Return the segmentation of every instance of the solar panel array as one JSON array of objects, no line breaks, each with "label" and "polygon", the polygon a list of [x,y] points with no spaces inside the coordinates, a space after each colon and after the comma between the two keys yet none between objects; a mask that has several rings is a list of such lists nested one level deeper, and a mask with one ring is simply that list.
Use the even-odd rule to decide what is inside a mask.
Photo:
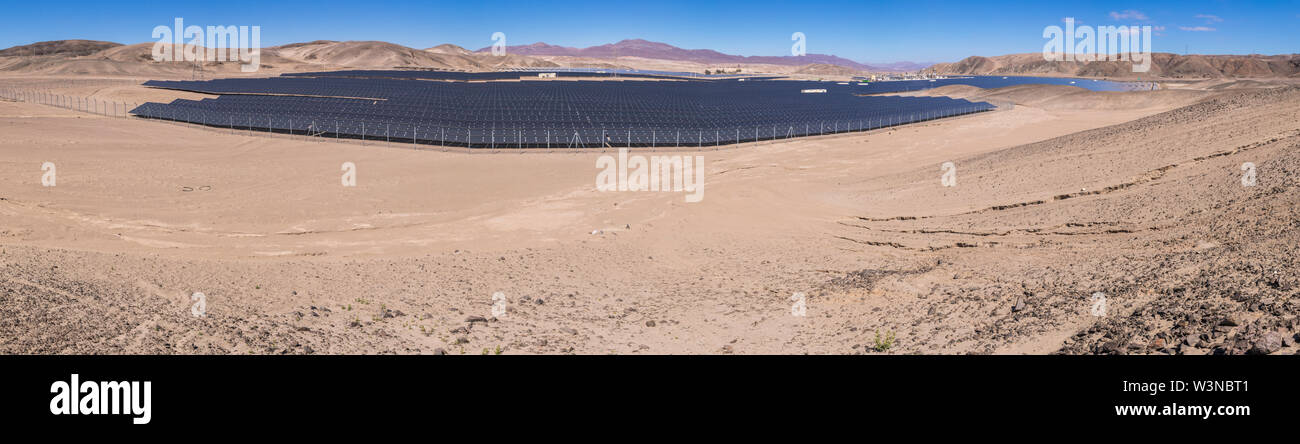
[{"label": "solar panel array", "polygon": [[350,70],[292,73],[281,74],[285,77],[331,77],[409,79],[456,81],[492,81],[537,78],[539,73],[552,73],[558,78],[631,78],[654,79],[726,79],[740,77],[757,77],[752,76],[713,74],[708,75],[686,72],[617,69],[571,68],[539,68],[486,72],[472,72],[421,70]]},{"label": "solar panel array", "polygon": [[[149,81],[146,86],[219,94],[214,98],[195,100],[178,99],[167,104],[145,103],[131,112],[137,116],[181,121],[219,127],[345,138],[358,138],[450,146],[491,147],[706,146],[866,130],[994,109],[987,103],[940,97],[859,96],[852,85],[777,80],[645,81],[552,81],[459,83],[376,77],[288,77],[199,81]],[[804,93],[809,88],[826,89],[826,93]]]}]

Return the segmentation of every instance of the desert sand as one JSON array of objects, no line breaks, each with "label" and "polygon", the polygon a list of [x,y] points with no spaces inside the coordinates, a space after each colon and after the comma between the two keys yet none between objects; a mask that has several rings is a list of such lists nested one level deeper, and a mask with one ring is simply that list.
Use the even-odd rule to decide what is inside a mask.
[{"label": "desert sand", "polygon": [[[464,354],[889,353],[1295,353],[1297,289],[1295,267],[1300,88],[1267,83],[1163,90],[1104,94],[1071,87],[1023,86],[996,90],[950,87],[919,93],[1016,103],[1012,109],[877,131],[752,144],[714,151],[672,153],[704,156],[706,193],[700,203],[686,203],[679,193],[596,191],[596,151],[462,152],[225,131],[131,118],[114,118],[29,103],[0,100],[0,353],[435,353]],[[0,76],[0,85],[46,88],[64,94],[131,102],[166,100],[188,94],[140,87],[131,75]],[[341,186],[341,164],[357,166],[357,187]],[[44,162],[57,164],[57,186],[41,186]],[[957,186],[942,186],[940,164],[955,164]],[[1257,164],[1257,186],[1242,186],[1242,165]],[[205,295],[205,316],[193,316],[194,292]],[[806,316],[792,315],[795,293],[805,295]],[[897,338],[888,350],[876,350],[876,333]],[[1094,316],[1094,293],[1105,294],[1106,313]],[[492,316],[497,292],[505,296],[505,315]],[[310,48],[281,52],[306,59]]]}]

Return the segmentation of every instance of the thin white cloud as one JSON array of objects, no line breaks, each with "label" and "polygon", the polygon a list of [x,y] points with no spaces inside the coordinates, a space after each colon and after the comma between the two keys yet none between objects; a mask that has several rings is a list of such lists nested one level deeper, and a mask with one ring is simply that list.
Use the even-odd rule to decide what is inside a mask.
[{"label": "thin white cloud", "polygon": [[1130,20],[1143,21],[1148,20],[1148,16],[1139,11],[1133,10],[1125,10],[1121,12],[1117,12],[1113,11],[1108,14],[1114,20]]},{"label": "thin white cloud", "polygon": [[1205,20],[1207,24],[1217,23],[1219,22],[1223,22],[1223,19],[1215,15],[1207,14],[1197,14],[1194,18]]},{"label": "thin white cloud", "polygon": [[1183,31],[1194,32],[1212,32],[1217,30],[1214,28],[1203,26],[1188,27],[1186,26],[1180,26],[1179,29]]}]

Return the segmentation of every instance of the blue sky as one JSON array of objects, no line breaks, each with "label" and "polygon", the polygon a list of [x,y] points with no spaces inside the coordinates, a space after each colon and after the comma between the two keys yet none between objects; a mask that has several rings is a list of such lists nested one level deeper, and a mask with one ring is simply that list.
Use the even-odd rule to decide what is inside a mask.
[{"label": "blue sky", "polygon": [[1158,28],[1153,42],[1157,52],[1290,54],[1300,52],[1300,1],[1009,1],[1005,2],[963,1],[702,1],[658,0],[641,2],[566,0],[428,2],[381,0],[353,1],[330,0],[263,2],[238,0],[177,2],[123,0],[114,2],[72,0],[59,2],[16,2],[6,5],[6,21],[0,32],[0,48],[40,41],[78,38],[133,43],[154,41],[149,34],[156,25],[171,25],[174,17],[183,17],[187,25],[261,25],[263,46],[314,40],[383,40],[420,49],[448,42],[473,49],[491,45],[492,32],[505,32],[510,46],[537,42],[580,47],[614,42],[627,38],[642,38],[692,49],[705,48],[739,55],[789,55],[792,32],[804,32],[809,53],[833,54],[863,62],[919,61],[928,62],[954,61],[970,55],[993,55],[1042,51],[1044,26],[1060,25],[1064,17],[1073,17],[1085,25],[1150,25]]}]

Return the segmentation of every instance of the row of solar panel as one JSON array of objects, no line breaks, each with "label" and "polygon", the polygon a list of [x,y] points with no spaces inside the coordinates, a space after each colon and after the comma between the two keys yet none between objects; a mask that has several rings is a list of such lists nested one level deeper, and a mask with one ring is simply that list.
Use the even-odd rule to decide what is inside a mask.
[{"label": "row of solar panel", "polygon": [[298,114],[294,115],[227,112],[178,107],[148,102],[132,111],[136,116],[200,124],[233,130],[263,131],[321,137],[378,140],[404,143],[483,148],[539,148],[625,146],[645,147],[688,146],[707,146],[848,132],[864,131],[989,110],[991,106],[984,104],[936,109],[930,112],[859,120],[790,122],[760,126],[735,126],[723,128],[638,127],[634,128],[557,126],[542,128],[535,126],[511,128],[461,127],[371,119],[365,120],[338,119],[325,115]]},{"label": "row of solar panel", "polygon": [[[214,93],[260,93],[264,95],[287,95],[395,100],[410,96],[412,100],[429,99],[481,100],[514,100],[521,95],[528,95],[543,99],[550,96],[574,96],[571,100],[582,99],[618,101],[623,104],[624,95],[656,96],[655,101],[681,99],[708,94],[726,96],[741,91],[762,94],[753,100],[777,99],[777,97],[798,97],[808,83],[789,80],[765,80],[761,82],[553,82],[462,83],[419,82],[397,79],[323,78],[265,78],[261,79],[174,80],[148,80],[144,86],[186,91]],[[858,92],[849,87],[833,85],[818,87],[837,92]]]},{"label": "row of solar panel", "polygon": [[146,82],[148,86],[221,94],[216,99],[178,100],[165,104],[149,103],[133,111],[136,115],[221,126],[371,138],[394,137],[470,146],[521,145],[537,146],[557,141],[562,145],[601,146],[608,140],[617,144],[656,145],[662,135],[672,134],[673,144],[693,138],[695,144],[711,145],[752,139],[773,138],[865,129],[992,109],[992,105],[940,97],[913,97],[859,96],[851,86],[825,85],[823,93],[804,93],[806,82],[784,81],[718,82],[599,81],[456,83],[390,79],[284,77],[261,79],[226,79],[210,81]]},{"label": "row of solar panel", "polygon": [[653,79],[696,79],[700,80],[730,78],[735,76],[706,75],[690,73],[617,70],[574,71],[570,70],[510,71],[478,72],[425,71],[417,70],[403,71],[385,70],[345,70],[335,71],[292,73],[281,74],[284,77],[339,78],[371,78],[437,80],[452,81],[480,81],[513,80],[524,78],[540,78],[539,73],[553,74],[557,78],[630,78]]},{"label": "row of solar panel", "polygon": [[943,98],[851,97],[852,106],[829,106],[822,109],[807,106],[765,107],[740,107],[736,108],[689,106],[654,109],[607,107],[584,103],[567,103],[562,106],[528,107],[524,110],[483,105],[458,107],[442,104],[436,107],[421,107],[392,102],[306,97],[223,95],[216,99],[192,100],[176,100],[166,106],[184,111],[193,110],[219,113],[293,115],[319,119],[366,120],[475,128],[510,127],[523,128],[616,127],[620,128],[665,127],[700,129],[777,125],[789,122],[843,122],[891,119],[899,119],[903,116],[934,114],[944,109],[979,110],[984,106],[964,101]]}]

